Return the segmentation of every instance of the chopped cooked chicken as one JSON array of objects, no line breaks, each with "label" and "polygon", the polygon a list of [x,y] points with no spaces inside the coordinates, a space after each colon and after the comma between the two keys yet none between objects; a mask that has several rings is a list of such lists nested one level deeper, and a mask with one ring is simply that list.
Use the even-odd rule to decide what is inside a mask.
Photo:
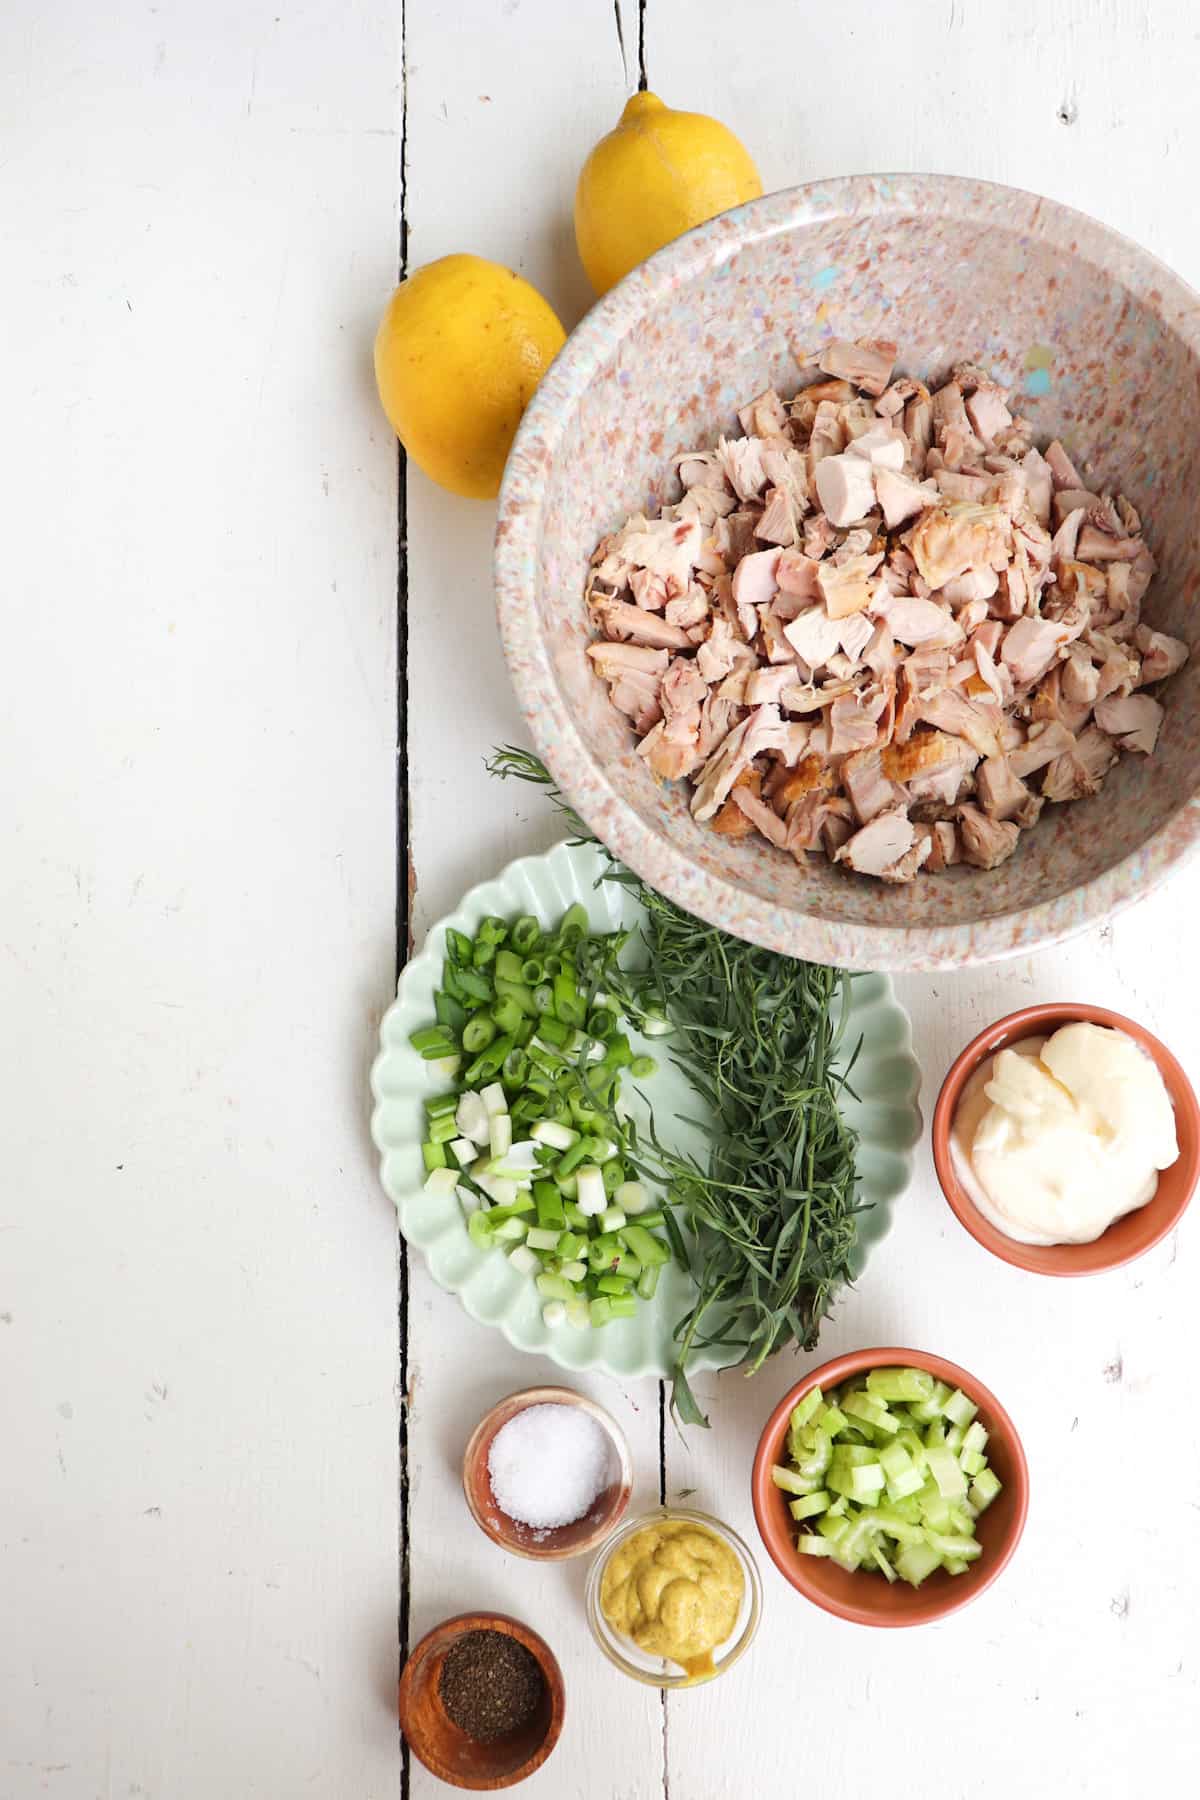
[{"label": "chopped cooked chicken", "polygon": [[614,600],[601,600],[593,603],[593,610],[598,616],[607,637],[645,646],[684,649],[692,647],[685,630],[667,623],[666,619],[633,604]]},{"label": "chopped cooked chicken", "polygon": [[1135,633],[1135,642],[1142,655],[1140,686],[1168,678],[1179,670],[1189,658],[1189,647],[1180,640],[1139,625]]},{"label": "chopped cooked chicken", "polygon": [[787,729],[776,706],[763,705],[732,729],[706,764],[692,801],[691,811],[700,823],[710,818],[730,790],[738,775],[759,752],[782,747]]},{"label": "chopped cooked chicken", "polygon": [[916,829],[901,806],[879,814],[847,840],[834,858],[835,862],[846,863],[857,872],[882,877],[895,866],[911,847],[916,839]]},{"label": "chopped cooked chicken", "polygon": [[1025,784],[1014,772],[1008,759],[1002,756],[984,759],[976,771],[976,787],[980,806],[992,818],[1010,820],[1019,816],[1032,796]]},{"label": "chopped cooked chicken", "polygon": [[893,379],[894,344],[833,340],[802,361],[823,375],[789,401],[768,387],[738,412],[743,434],[674,458],[682,496],[651,518],[639,512],[599,543],[586,578],[586,603],[599,637],[587,651],[615,706],[632,720],[645,765],[657,779],[691,779],[693,816],[727,836],[761,835],[797,858],[822,852],[845,868],[896,883],[964,861],[987,870],[1005,859],[1045,806],[1095,794],[1120,753],[1152,754],[1165,714],[1147,689],[1179,672],[1189,646],[1141,621],[1155,566],[1137,511],[1124,496],[1088,485],[1060,442],[1036,450],[1030,424],[1012,414],[1008,394],[982,367],[964,361],[934,390],[906,374]]},{"label": "chopped cooked chicken", "polygon": [[752,820],[737,804],[736,794],[744,788],[756,796],[760,792],[763,778],[758,770],[751,767],[746,769],[738,776],[729,795],[711,822],[711,827],[716,833],[738,839],[753,835],[756,828]]},{"label": "chopped cooked chicken", "polygon": [[874,591],[870,578],[881,557],[857,555],[837,566],[831,561],[822,562],[818,568],[818,584],[828,617],[832,620],[839,620],[864,609],[871,601]]},{"label": "chopped cooked chicken", "polygon": [[1000,507],[958,503],[938,505],[924,512],[911,534],[912,551],[919,573],[931,589],[940,589],[947,582],[975,567],[1005,568],[1011,559],[1011,523]]},{"label": "chopped cooked chicken", "polygon": [[588,646],[588,653],[598,674],[610,684],[610,698],[615,706],[632,719],[639,734],[649,731],[661,717],[660,696],[661,680],[667,669],[669,658],[666,650],[600,640]]},{"label": "chopped cooked chicken", "polygon": [[1070,749],[1055,758],[1046,769],[1042,782],[1041,797],[1047,802],[1062,803],[1090,796],[1098,791],[1108,770],[1117,759],[1118,751],[1112,740],[1096,726],[1089,726]]},{"label": "chopped cooked chicken", "polygon": [[1095,710],[1096,723],[1100,729],[1116,739],[1124,749],[1148,755],[1154,751],[1164,715],[1163,705],[1149,695],[1139,693],[1126,696],[1110,696],[1098,701]]},{"label": "chopped cooked chicken", "polygon": [[872,464],[861,456],[846,452],[825,457],[817,465],[814,478],[817,496],[826,516],[834,527],[843,528],[856,524],[870,512],[876,503],[875,481]]},{"label": "chopped cooked chicken", "polygon": [[968,802],[957,809],[963,859],[974,866],[986,870],[993,869],[1008,858],[1016,848],[1021,828],[1015,823],[991,818]]},{"label": "chopped cooked chicken", "polygon": [[855,343],[836,339],[823,347],[818,358],[818,366],[827,375],[848,381],[873,397],[882,395],[890,380],[898,349],[895,343],[882,340],[861,340]]}]

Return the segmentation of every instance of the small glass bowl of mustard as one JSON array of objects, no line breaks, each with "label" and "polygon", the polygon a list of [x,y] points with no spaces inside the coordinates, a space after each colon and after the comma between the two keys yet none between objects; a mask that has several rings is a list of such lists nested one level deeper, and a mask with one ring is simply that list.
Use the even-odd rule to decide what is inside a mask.
[{"label": "small glass bowl of mustard", "polygon": [[[761,1582],[755,1559],[744,1540],[725,1523],[697,1509],[659,1507],[628,1521],[606,1541],[589,1572],[585,1599],[587,1619],[595,1641],[610,1661],[633,1680],[665,1690],[692,1687],[711,1681],[731,1668],[750,1646],[759,1625],[762,1600]],[[662,1650],[650,1653],[612,1623],[606,1613],[606,1574],[618,1556],[637,1552],[636,1539],[645,1543],[647,1555],[656,1547],[652,1532],[660,1543],[664,1536],[694,1533],[711,1541],[704,1548],[720,1579],[730,1576],[740,1589],[726,1615],[721,1615],[719,1595],[716,1630],[723,1633],[697,1655],[678,1661]]]}]

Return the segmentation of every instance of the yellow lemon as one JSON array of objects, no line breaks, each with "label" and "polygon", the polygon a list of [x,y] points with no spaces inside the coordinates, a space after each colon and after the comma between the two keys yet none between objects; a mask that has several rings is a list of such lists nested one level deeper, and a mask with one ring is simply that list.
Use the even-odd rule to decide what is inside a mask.
[{"label": "yellow lemon", "polygon": [[394,292],[378,329],[374,352],[376,378],[383,407],[406,452],[434,482],[458,494],[482,499],[497,494],[509,449],[524,410],[545,371],[566,338],[560,320],[539,293],[513,271],[473,255],[457,253],[415,270]]},{"label": "yellow lemon", "polygon": [[635,266],[677,236],[717,214],[763,193],[758,170],[742,144],[725,126],[709,116],[670,109],[651,92],[639,92],[628,101],[617,127],[595,146],[581,172],[575,198],[575,231],[581,261],[596,292],[602,295]]}]

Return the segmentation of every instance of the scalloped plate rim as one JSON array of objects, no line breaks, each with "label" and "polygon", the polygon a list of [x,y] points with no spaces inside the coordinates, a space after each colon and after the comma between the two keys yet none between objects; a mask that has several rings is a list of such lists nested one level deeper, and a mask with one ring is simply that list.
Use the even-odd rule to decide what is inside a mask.
[{"label": "scalloped plate rim", "polygon": [[[471,1250],[472,1264],[467,1276],[450,1281],[437,1271],[427,1253],[435,1247],[414,1240],[406,1228],[405,1204],[414,1198],[411,1186],[400,1192],[384,1171],[387,1156],[396,1147],[383,1139],[380,1127],[381,1112],[390,1096],[384,1091],[382,1075],[395,1057],[420,1061],[407,1046],[388,1041],[389,1026],[406,1006],[405,989],[427,969],[435,979],[446,931],[452,928],[471,934],[481,913],[490,910],[484,898],[486,891],[524,880],[532,886],[531,874],[561,861],[578,880],[577,860],[602,858],[599,847],[562,840],[546,851],[513,858],[495,874],[471,885],[454,909],[429,925],[419,950],[409,957],[399,975],[395,994],[379,1024],[379,1049],[371,1065],[369,1083],[374,1103],[370,1120],[371,1137],[378,1154],[380,1186],[396,1208],[400,1231],[411,1251],[420,1256],[436,1285],[455,1297],[475,1322],[500,1330],[512,1347],[527,1354],[544,1355],[558,1366],[574,1372],[598,1371],[622,1380],[670,1377],[662,1359],[642,1354],[632,1366],[614,1361],[604,1350],[604,1334],[597,1331],[579,1332],[560,1343],[553,1334],[545,1342],[531,1343],[523,1338],[514,1307],[509,1303],[498,1317],[488,1317],[468,1290],[472,1276],[485,1266],[489,1253]],[[868,1011],[885,1013],[900,1022],[898,1038],[885,1055],[909,1064],[909,1081],[883,1104],[910,1115],[911,1129],[900,1142],[872,1138],[870,1147],[894,1160],[901,1180],[886,1182],[861,1216],[850,1285],[860,1279],[870,1253],[887,1237],[894,1225],[894,1210],[912,1184],[915,1148],[924,1130],[920,1106],[921,1070],[913,1049],[911,1018],[896,996],[892,979],[886,971],[850,972],[853,981],[875,980],[883,984],[876,998],[867,1003]],[[718,1350],[695,1352],[689,1363],[689,1373],[709,1371],[725,1366]],[[570,1356],[561,1345],[577,1343],[592,1355]],[[637,905],[625,889],[626,902]]]}]

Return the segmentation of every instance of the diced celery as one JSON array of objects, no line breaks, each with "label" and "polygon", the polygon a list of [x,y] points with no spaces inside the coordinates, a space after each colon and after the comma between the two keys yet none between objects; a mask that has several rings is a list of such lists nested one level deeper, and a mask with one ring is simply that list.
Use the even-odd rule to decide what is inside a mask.
[{"label": "diced celery", "polygon": [[870,1515],[873,1528],[884,1533],[902,1543],[923,1542],[926,1538],[926,1530],[922,1525],[906,1520],[894,1510],[879,1508]]},{"label": "diced celery", "polygon": [[968,1426],[976,1416],[979,1408],[959,1389],[955,1389],[944,1403],[942,1409],[944,1414],[953,1424],[964,1427]]},{"label": "diced celery", "polygon": [[771,1476],[775,1486],[786,1492],[799,1496],[809,1495],[813,1490],[815,1483],[780,1465],[772,1465]]},{"label": "diced celery", "polygon": [[800,1532],[797,1541],[797,1549],[799,1553],[812,1557],[828,1557],[835,1554],[834,1545],[824,1538],[810,1533]]},{"label": "diced celery", "polygon": [[918,1423],[927,1424],[940,1417],[944,1403],[950,1396],[952,1390],[944,1383],[935,1380],[933,1392],[928,1399],[914,1402],[910,1406],[911,1415]]},{"label": "diced celery", "polygon": [[987,1467],[985,1455],[978,1451],[971,1451],[964,1448],[959,1454],[959,1463],[965,1475],[972,1478],[982,1472]]},{"label": "diced celery", "polygon": [[985,1450],[988,1439],[988,1433],[977,1418],[967,1429],[963,1442],[962,1449],[972,1453],[979,1453]]},{"label": "diced celery", "polygon": [[827,1511],[830,1503],[830,1497],[827,1491],[819,1490],[801,1496],[789,1502],[789,1510],[793,1519],[799,1521],[817,1516]]},{"label": "diced celery", "polygon": [[941,1419],[936,1419],[929,1424],[926,1430],[924,1440],[926,1449],[944,1446],[945,1442],[945,1427]]},{"label": "diced celery", "polygon": [[829,1513],[834,1516],[841,1516],[845,1515],[848,1509],[848,1502],[846,1496],[839,1496],[830,1503]]},{"label": "diced celery", "polygon": [[853,1467],[877,1461],[876,1451],[868,1445],[840,1442],[832,1446],[831,1462],[834,1467]]},{"label": "diced celery", "polygon": [[953,1425],[946,1431],[945,1438],[946,1447],[956,1454],[961,1450],[965,1436],[965,1431],[963,1427],[958,1425]]},{"label": "diced celery", "polygon": [[817,1520],[816,1529],[821,1536],[831,1542],[837,1542],[849,1528],[850,1522],[846,1516],[836,1510],[839,1505],[844,1507],[845,1501],[834,1501],[827,1512]]},{"label": "diced celery", "polygon": [[927,1448],[927,1458],[929,1469],[943,1498],[955,1499],[966,1494],[967,1490],[966,1480],[954,1454],[943,1445]]},{"label": "diced celery", "polygon": [[970,1566],[967,1561],[953,1558],[944,1559],[943,1566],[947,1573],[953,1576],[965,1573]]},{"label": "diced celery", "polygon": [[830,1403],[820,1409],[814,1421],[817,1427],[824,1435],[833,1438],[847,1427],[847,1417],[836,1404]]},{"label": "diced celery", "polygon": [[897,1574],[912,1586],[917,1587],[941,1565],[941,1556],[927,1544],[914,1544],[903,1545],[896,1558],[895,1566]]},{"label": "diced celery", "polygon": [[927,1372],[909,1367],[876,1368],[867,1375],[866,1385],[869,1392],[884,1402],[904,1402],[926,1400],[932,1395],[934,1388],[934,1377]]},{"label": "diced celery", "polygon": [[889,1583],[894,1583],[897,1578],[892,1566],[887,1559],[877,1541],[872,1541],[870,1553],[872,1560],[885,1576]]},{"label": "diced celery", "polygon": [[792,1410],[790,1422],[792,1428],[799,1430],[808,1424],[822,1404],[823,1396],[819,1387],[814,1387],[806,1393]]},{"label": "diced celery", "polygon": [[1000,1492],[1001,1483],[989,1467],[975,1477],[970,1489],[970,1500],[980,1512],[987,1508]]},{"label": "diced celery", "polygon": [[931,1549],[936,1550],[940,1557],[948,1557],[967,1562],[975,1560],[982,1554],[982,1545],[973,1537],[956,1534],[945,1534],[929,1530],[927,1534],[927,1541]]},{"label": "diced celery", "polygon": [[874,1398],[870,1394],[859,1391],[843,1397],[841,1401],[842,1410],[851,1417],[861,1420],[873,1429],[892,1435],[900,1429],[899,1421],[892,1416],[883,1402]]},{"label": "diced celery", "polygon": [[851,1497],[857,1499],[868,1499],[881,1492],[885,1485],[886,1478],[879,1462],[854,1467],[850,1474]]}]

